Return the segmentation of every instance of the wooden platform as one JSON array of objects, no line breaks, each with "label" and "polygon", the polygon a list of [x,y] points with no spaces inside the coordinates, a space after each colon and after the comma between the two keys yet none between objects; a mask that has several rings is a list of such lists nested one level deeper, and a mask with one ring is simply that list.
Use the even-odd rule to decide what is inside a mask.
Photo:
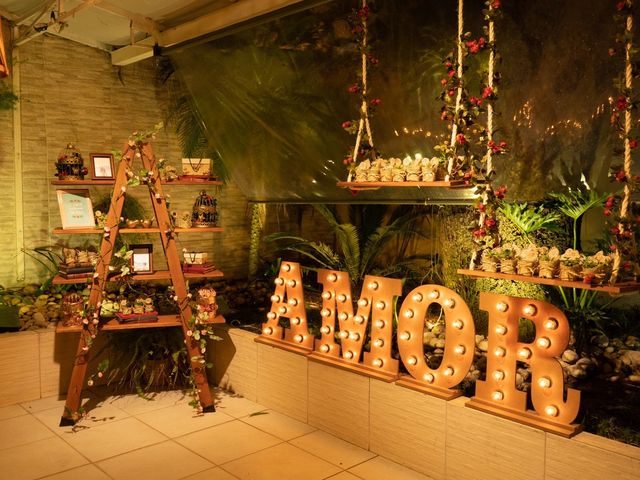
[{"label": "wooden platform", "polygon": [[[94,228],[88,227],[84,228],[69,229],[57,228],[53,229],[52,233],[57,235],[64,234],[103,234],[104,230],[97,227]],[[176,228],[173,230],[175,234],[182,233],[219,233],[224,231],[224,227],[194,227],[190,228]],[[144,234],[159,233],[162,231],[157,227],[153,227],[149,228],[119,228],[117,233],[130,234]]]},{"label": "wooden platform", "polygon": [[[158,322],[121,323],[116,318],[108,320],[100,325],[100,329],[104,331],[125,330],[132,330],[146,328],[180,327],[182,325],[180,315],[158,315]],[[56,333],[76,333],[82,331],[82,326],[76,326],[66,327],[62,325],[62,322],[59,322],[56,327]],[[214,320],[207,323],[216,324],[221,324],[225,323],[224,317],[220,315],[217,315]]]},{"label": "wooden platform", "polygon": [[[84,180],[52,180],[51,184],[56,185],[74,186],[75,185],[113,185],[116,181],[112,179],[106,179],[96,180],[86,179]],[[214,185],[219,186],[223,185],[223,182],[219,180],[175,180],[173,181],[163,182],[163,186],[178,185],[188,185],[192,186],[197,185]]]},{"label": "wooden platform", "polygon": [[461,180],[455,180],[453,181],[414,182],[409,181],[387,182],[337,182],[337,186],[341,188],[346,188],[355,191],[376,190],[382,188],[426,188],[430,187],[445,188],[458,188],[470,186],[465,184],[465,181]]},{"label": "wooden platform", "polygon": [[566,281],[555,278],[551,279],[534,276],[530,276],[492,272],[487,272],[480,270],[457,269],[458,274],[475,278],[491,278],[541,284],[558,287],[563,287],[599,291],[611,294],[619,294],[640,291],[640,283],[636,282],[631,282],[617,283],[613,285],[603,284],[605,285],[593,285],[578,281]]},{"label": "wooden platform", "polygon": [[[171,278],[169,270],[159,270],[151,273],[143,274],[134,274],[127,276],[134,281],[145,281],[168,280]],[[220,278],[224,277],[224,273],[220,269],[205,273],[183,273],[185,279],[214,278]],[[52,283],[57,285],[68,284],[92,283],[93,277],[83,278],[66,278],[59,276],[55,276]],[[109,278],[109,281],[116,281],[121,277],[118,275]]]}]

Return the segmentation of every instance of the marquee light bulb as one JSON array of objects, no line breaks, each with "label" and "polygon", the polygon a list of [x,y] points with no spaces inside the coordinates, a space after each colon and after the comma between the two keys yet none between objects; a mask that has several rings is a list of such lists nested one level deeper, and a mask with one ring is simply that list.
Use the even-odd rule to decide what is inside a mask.
[{"label": "marquee light bulb", "polygon": [[348,314],[344,312],[342,312],[338,315],[338,319],[342,321],[346,320],[348,318]]},{"label": "marquee light bulb", "polygon": [[279,286],[280,286],[284,285],[284,279],[280,277],[277,277],[274,281],[275,284]]},{"label": "marquee light bulb", "polygon": [[338,294],[337,297],[336,297],[339,302],[344,302],[348,299],[347,298],[345,294]]},{"label": "marquee light bulb", "polygon": [[538,339],[536,343],[537,343],[538,347],[543,348],[545,349],[550,347],[551,343],[550,339],[547,337],[542,337]]},{"label": "marquee light bulb", "polygon": [[358,301],[358,305],[362,307],[366,307],[369,303],[369,301],[365,298],[363,298]]},{"label": "marquee light bulb", "polygon": [[354,316],[354,321],[359,324],[365,323],[364,322],[365,318],[361,315],[358,315]]},{"label": "marquee light bulb", "polygon": [[546,377],[541,377],[538,381],[538,385],[542,388],[548,388],[550,387],[552,383],[550,378]]},{"label": "marquee light bulb", "polygon": [[297,280],[291,279],[287,281],[287,285],[292,288],[296,286],[297,282],[295,281]]},{"label": "marquee light bulb", "polygon": [[410,339],[411,337],[411,336],[410,332],[406,331],[403,331],[399,336],[399,337],[401,340],[406,341]]},{"label": "marquee light bulb", "polygon": [[407,318],[413,318],[414,316],[415,315],[413,310],[412,309],[408,309],[404,312],[404,316]]},{"label": "marquee light bulb", "polygon": [[326,291],[322,293],[322,298],[326,300],[330,300],[332,297],[332,293],[330,291]]},{"label": "marquee light bulb", "polygon": [[281,315],[282,315],[286,314],[288,310],[286,306],[280,306],[278,310]]},{"label": "marquee light bulb", "polygon": [[386,305],[384,301],[378,301],[376,304],[376,308],[382,310],[384,309]]},{"label": "marquee light bulb", "polygon": [[452,326],[456,329],[461,329],[464,327],[464,323],[462,320],[458,319],[452,323]]},{"label": "marquee light bulb", "polygon": [[275,303],[279,303],[281,299],[281,297],[279,295],[275,294],[271,296],[271,301]]},{"label": "marquee light bulb", "polygon": [[455,304],[455,300],[452,298],[448,298],[443,302],[444,306],[448,307],[449,308],[454,308]]},{"label": "marquee light bulb", "polygon": [[452,376],[454,373],[454,369],[452,367],[448,367],[444,370],[443,374],[446,376]]},{"label": "marquee light bulb", "polygon": [[301,319],[299,317],[295,317],[291,319],[291,323],[295,325],[297,325],[301,324]]},{"label": "marquee light bulb", "polygon": [[373,281],[369,283],[368,288],[372,290],[377,290],[379,287],[379,283],[375,281]]},{"label": "marquee light bulb", "polygon": [[526,306],[525,306],[523,310],[523,313],[526,315],[532,316],[536,314],[537,310],[537,309],[534,304],[530,304]]},{"label": "marquee light bulb", "polygon": [[342,330],[339,334],[340,338],[347,339],[345,338],[349,337],[349,332],[346,330]]},{"label": "marquee light bulb", "polygon": [[331,331],[331,327],[327,325],[321,327],[321,332],[324,334],[329,334]]},{"label": "marquee light bulb", "polygon": [[378,319],[375,323],[376,328],[380,329],[384,328],[385,324],[384,320]]},{"label": "marquee light bulb", "polygon": [[544,328],[550,330],[554,330],[558,328],[558,321],[554,318],[548,318],[544,323]]},{"label": "marquee light bulb", "polygon": [[464,354],[466,350],[465,346],[460,344],[455,347],[454,350],[455,353],[460,355]]},{"label": "marquee light bulb", "polygon": [[349,336],[350,339],[354,341],[358,341],[360,338],[360,337],[359,333],[355,332],[352,332]]},{"label": "marquee light bulb", "polygon": [[508,309],[508,304],[507,304],[504,302],[498,302],[496,305],[496,309],[501,312],[506,312]]},{"label": "marquee light bulb", "polygon": [[433,383],[434,379],[434,375],[430,373],[425,373],[423,377],[424,380],[429,383]]},{"label": "marquee light bulb", "polygon": [[275,319],[276,317],[276,313],[274,312],[268,312],[267,314],[267,318],[271,320]]},{"label": "marquee light bulb", "polygon": [[434,300],[439,298],[440,294],[441,293],[437,290],[433,290],[429,293],[429,297]]},{"label": "marquee light bulb", "polygon": [[530,349],[528,348],[523,348],[518,351],[518,356],[524,359],[528,359],[531,357],[532,353]]},{"label": "marquee light bulb", "polygon": [[327,308],[323,308],[320,313],[321,313],[321,316],[326,317],[332,316],[331,315],[331,310]]},{"label": "marquee light bulb", "polygon": [[506,354],[506,350],[502,347],[496,347],[494,351],[494,355],[497,357],[504,357]]},{"label": "marquee light bulb", "polygon": [[495,331],[497,334],[501,335],[505,335],[507,332],[507,328],[505,325],[501,324],[500,324],[496,326]]},{"label": "marquee light bulb", "polygon": [[320,348],[321,351],[325,353],[329,352],[330,348],[328,344],[322,344]]},{"label": "marquee light bulb", "polygon": [[352,359],[354,357],[354,353],[351,351],[347,351],[346,353],[345,351],[344,357],[348,359]]},{"label": "marquee light bulb", "polygon": [[282,267],[282,269],[286,272],[287,272],[291,271],[292,267],[290,264],[284,264]]},{"label": "marquee light bulb", "polygon": [[301,343],[302,342],[304,337],[302,335],[298,334],[294,336],[294,340],[299,343]]},{"label": "marquee light bulb", "polygon": [[493,374],[494,379],[498,381],[500,381],[504,379],[505,377],[505,372],[502,370],[496,370]]},{"label": "marquee light bulb", "polygon": [[498,401],[499,401],[503,400],[504,396],[503,392],[498,390],[492,393],[492,396],[493,400]]},{"label": "marquee light bulb", "polygon": [[273,329],[271,327],[267,327],[263,329],[263,333],[266,335],[271,335],[273,333]]},{"label": "marquee light bulb", "polygon": [[384,340],[382,339],[376,339],[374,342],[374,346],[377,347],[382,347],[384,344]]},{"label": "marquee light bulb", "polygon": [[407,363],[412,366],[417,364],[417,358],[415,356],[411,356],[407,359]]},{"label": "marquee light bulb", "polygon": [[559,412],[558,409],[555,405],[547,405],[549,406],[545,407],[545,413],[549,416],[553,417],[557,416]]},{"label": "marquee light bulb", "polygon": [[413,301],[417,302],[421,302],[423,299],[423,297],[421,293],[417,293],[412,296]]},{"label": "marquee light bulb", "polygon": [[382,367],[383,363],[383,361],[381,358],[377,358],[372,361],[372,365],[379,368]]},{"label": "marquee light bulb", "polygon": [[296,298],[292,298],[287,302],[292,306],[297,306],[298,304],[298,300]]},{"label": "marquee light bulb", "polygon": [[328,275],[328,280],[332,282],[336,282],[338,277],[337,276],[335,273],[332,273]]}]

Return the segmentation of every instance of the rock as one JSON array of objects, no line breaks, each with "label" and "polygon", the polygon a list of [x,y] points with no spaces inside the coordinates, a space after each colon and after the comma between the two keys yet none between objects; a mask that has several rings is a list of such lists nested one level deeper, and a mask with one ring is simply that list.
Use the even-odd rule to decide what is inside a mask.
[{"label": "rock", "polygon": [[599,347],[604,348],[608,346],[609,344],[609,340],[607,336],[605,335],[600,335],[592,338],[591,342]]},{"label": "rock", "polygon": [[609,354],[613,353],[615,350],[616,349],[612,346],[608,346],[605,350],[606,353]]},{"label": "rock", "polygon": [[477,345],[484,340],[485,340],[485,337],[482,335],[476,335],[475,338],[476,345]]},{"label": "rock", "polygon": [[615,382],[619,380],[619,376],[610,376],[608,380],[612,382]]},{"label": "rock", "polygon": [[445,345],[445,340],[443,339],[437,339],[435,343],[435,347],[438,349],[444,349]]},{"label": "rock", "polygon": [[439,335],[444,333],[444,329],[443,326],[440,325],[436,325],[432,328],[431,333],[433,333],[435,335]]},{"label": "rock", "polygon": [[595,361],[590,358],[584,357],[580,359],[576,362],[576,366],[577,366],[583,369],[588,369],[595,365]]},{"label": "rock", "polygon": [[632,375],[628,376],[627,380],[634,383],[640,383],[640,375]]},{"label": "rock", "polygon": [[525,368],[518,368],[517,371],[517,375],[520,375],[523,379],[523,381],[528,381],[531,375],[531,373],[529,369]]},{"label": "rock", "polygon": [[441,348],[437,348],[432,352],[436,355],[442,355],[444,352],[445,351]]},{"label": "rock", "polygon": [[46,316],[41,312],[38,311],[33,314],[32,319],[35,325],[39,327],[46,328],[48,325],[48,320]]},{"label": "rock", "polygon": [[28,285],[22,288],[22,294],[25,295],[34,295],[37,291],[38,289],[39,288],[34,285]]},{"label": "rock", "polygon": [[562,355],[562,360],[569,364],[572,364],[578,360],[578,355],[575,351],[571,350],[566,350]]},{"label": "rock", "polygon": [[587,376],[587,372],[583,369],[576,365],[570,365],[567,370],[569,375],[574,378],[583,378]]},{"label": "rock", "polygon": [[475,368],[481,371],[486,371],[487,360],[486,356],[481,356],[477,359],[476,363],[476,367]]},{"label": "rock", "polygon": [[524,383],[524,379],[522,375],[520,373],[516,373],[516,388],[520,386]]},{"label": "rock", "polygon": [[477,346],[480,351],[485,352],[488,350],[488,340],[483,340],[479,342]]},{"label": "rock", "polygon": [[428,343],[430,339],[434,338],[435,336],[434,334],[428,331],[426,331],[423,335],[423,343]]},{"label": "rock", "polygon": [[636,368],[640,367],[640,351],[632,350],[621,350],[619,359],[623,364],[632,368]]},{"label": "rock", "polygon": [[626,340],[625,341],[625,345],[632,348],[638,348],[640,345],[640,341],[637,337],[633,336],[628,336]]}]

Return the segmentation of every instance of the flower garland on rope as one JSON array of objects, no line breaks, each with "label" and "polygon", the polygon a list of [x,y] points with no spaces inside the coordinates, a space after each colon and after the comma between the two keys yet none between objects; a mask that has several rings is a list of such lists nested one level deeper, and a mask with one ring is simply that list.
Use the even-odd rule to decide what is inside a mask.
[{"label": "flower garland on rope", "polygon": [[[614,284],[617,280],[631,279],[640,273],[636,258],[637,254],[635,235],[640,220],[640,216],[633,217],[632,193],[639,191],[640,177],[631,174],[632,160],[631,151],[638,147],[638,140],[632,131],[632,111],[637,108],[639,100],[634,97],[633,81],[640,73],[632,60],[638,51],[633,42],[634,24],[633,26],[634,0],[618,0],[615,6],[617,12],[615,18],[623,32],[616,37],[616,43],[623,45],[625,67],[623,76],[614,82],[618,92],[611,118],[611,122],[623,142],[623,150],[616,149],[615,153],[623,156],[623,165],[613,165],[610,170],[610,179],[624,185],[622,195],[617,194],[609,196],[606,200],[604,214],[614,222],[610,229],[612,236],[611,251],[615,253],[610,283]],[[608,50],[611,56],[616,55],[616,48]]]},{"label": "flower garland on rope", "polygon": [[501,14],[501,0],[487,0],[483,12],[487,24],[483,28],[487,40],[482,36],[477,39],[466,40],[465,45],[468,54],[476,54],[482,51],[488,51],[488,67],[485,79],[480,86],[480,95],[476,97],[470,97],[469,102],[476,116],[480,115],[482,105],[486,102],[486,127],[478,126],[478,147],[485,152],[480,161],[473,163],[471,180],[476,186],[475,193],[481,198],[476,205],[479,220],[470,227],[476,247],[472,255],[469,269],[473,270],[477,266],[479,254],[485,249],[499,244],[497,213],[498,208],[508,189],[504,185],[494,190],[492,182],[495,176],[493,161],[494,155],[502,155],[507,153],[508,146],[506,141],[496,141],[494,127],[494,106],[501,77],[496,68],[498,57],[495,34],[495,21]]},{"label": "flower garland on rope", "polygon": [[348,87],[348,93],[353,94],[359,94],[359,120],[347,120],[342,123],[342,128],[351,134],[356,134],[356,141],[352,152],[343,159],[343,164],[347,166],[349,170],[348,181],[352,181],[355,172],[356,162],[368,159],[374,162],[377,158],[377,153],[374,146],[370,122],[370,116],[381,103],[379,97],[369,100],[368,77],[369,65],[378,66],[379,60],[370,51],[370,47],[368,43],[368,21],[371,13],[368,4],[368,0],[361,0],[360,8],[353,12],[349,20],[359,48],[361,66],[358,74],[359,80]]}]

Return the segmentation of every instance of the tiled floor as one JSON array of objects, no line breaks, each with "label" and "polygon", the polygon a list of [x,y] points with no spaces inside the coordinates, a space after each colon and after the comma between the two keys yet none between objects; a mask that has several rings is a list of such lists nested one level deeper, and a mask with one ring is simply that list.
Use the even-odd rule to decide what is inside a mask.
[{"label": "tiled floor", "polygon": [[157,480],[183,479],[188,480],[322,480],[430,480],[424,476],[326,433],[240,397],[215,390],[217,412],[198,416],[188,404],[190,398],[178,391],[161,392],[151,402],[134,395],[107,398],[99,390],[86,394],[86,401],[92,408],[86,418],[73,427],[58,427],[65,401],[54,397],[0,408],[0,478],[14,480],[45,478],[59,480],[126,480],[146,478]]}]

